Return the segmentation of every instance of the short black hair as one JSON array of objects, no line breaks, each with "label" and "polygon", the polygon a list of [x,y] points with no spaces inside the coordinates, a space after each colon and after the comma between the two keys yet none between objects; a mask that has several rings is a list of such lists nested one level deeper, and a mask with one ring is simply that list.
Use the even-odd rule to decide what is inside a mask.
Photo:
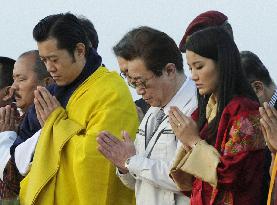
[{"label": "short black hair", "polygon": [[0,89],[4,88],[4,87],[12,85],[13,81],[13,69],[15,61],[16,60],[6,57],[0,57]]},{"label": "short black hair", "polygon": [[273,84],[273,82],[268,71],[268,70],[257,55],[250,51],[242,51],[240,52],[241,62],[241,66],[245,73],[245,75],[249,82],[251,82],[257,80],[261,81],[262,82],[267,86],[269,86]]},{"label": "short black hair", "polygon": [[48,72],[46,67],[42,60],[41,59],[39,55],[39,54],[38,50],[32,50],[25,52],[20,55],[18,59],[24,57],[31,55],[34,56],[35,60],[35,64],[34,65],[33,70],[36,74],[39,81],[41,81],[48,77],[51,77],[49,72]]},{"label": "short black hair", "polygon": [[146,26],[142,26],[134,29],[125,34],[123,38],[113,47],[114,54],[119,57],[121,57],[128,61],[135,60],[133,59],[139,58],[143,60],[145,64],[147,69],[151,70],[156,76],[161,76],[164,68],[168,63],[174,63],[178,72],[183,72],[183,62],[182,55],[176,44],[172,38],[165,33],[152,28]]},{"label": "short black hair", "polygon": [[97,50],[99,42],[98,35],[96,30],[93,24],[90,20],[83,16],[79,16],[81,17],[78,17],[80,21],[84,28],[90,43],[91,47],[95,49],[96,50]]},{"label": "short black hair", "polygon": [[39,23],[34,27],[33,31],[33,35],[34,39],[38,42],[42,42],[47,40],[53,38],[57,40],[57,47],[60,49],[66,49],[74,58],[74,52],[77,44],[82,42],[85,46],[86,50],[86,58],[89,50],[89,40],[84,27],[80,20],[74,15],[70,13],[65,13],[50,15],[39,21]]}]

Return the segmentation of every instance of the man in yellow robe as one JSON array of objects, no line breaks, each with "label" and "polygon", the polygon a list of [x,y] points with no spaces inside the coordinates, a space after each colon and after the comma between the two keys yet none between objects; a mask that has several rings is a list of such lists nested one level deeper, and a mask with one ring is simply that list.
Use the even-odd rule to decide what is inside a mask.
[{"label": "man in yellow robe", "polygon": [[97,205],[123,205],[131,204],[133,193],[125,188],[116,176],[114,167],[97,151],[96,135],[103,130],[108,130],[118,137],[123,128],[134,136],[138,125],[138,117],[129,91],[123,80],[116,73],[108,71],[101,63],[101,58],[94,49],[89,48],[88,40],[79,20],[73,14],[67,13],[65,14],[51,15],[41,20],[35,27],[33,33],[34,38],[37,42],[39,53],[47,68],[57,85],[52,89],[54,96],[45,88],[39,86],[35,92],[35,107],[36,115],[42,127],[39,139],[37,143],[30,171],[21,183],[20,198],[20,203],[24,205],[36,204],[63,204],[86,205],[90,204]]}]

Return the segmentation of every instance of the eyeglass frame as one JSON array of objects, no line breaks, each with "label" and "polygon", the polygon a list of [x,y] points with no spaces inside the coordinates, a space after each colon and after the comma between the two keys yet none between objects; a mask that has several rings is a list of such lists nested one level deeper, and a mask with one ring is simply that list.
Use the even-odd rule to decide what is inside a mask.
[{"label": "eyeglass frame", "polygon": [[126,72],[122,71],[121,71],[119,75],[124,79],[126,79],[130,78]]},{"label": "eyeglass frame", "polygon": [[152,76],[146,79],[144,78],[138,77],[140,78],[134,79],[136,78],[131,78],[131,77],[127,75],[128,83],[129,86],[135,89],[139,87],[143,89],[145,89],[149,86],[147,86],[147,82],[154,78],[155,76],[155,74],[152,75]]},{"label": "eyeglass frame", "polygon": [[[147,87],[147,82],[156,76],[155,75],[154,73],[150,78],[146,79],[139,77],[139,79],[134,79],[135,81],[134,83],[130,81],[133,79],[133,78],[129,76],[126,72],[122,71],[121,71],[119,75],[124,79],[127,79],[127,82],[129,86],[135,89],[138,87],[140,87],[144,89],[148,88]],[[137,81],[142,81],[138,83],[137,82]]]}]

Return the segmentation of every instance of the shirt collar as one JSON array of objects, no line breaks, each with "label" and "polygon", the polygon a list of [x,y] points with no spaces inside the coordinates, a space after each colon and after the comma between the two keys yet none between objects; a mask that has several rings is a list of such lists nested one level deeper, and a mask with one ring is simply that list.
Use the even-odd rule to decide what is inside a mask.
[{"label": "shirt collar", "polygon": [[275,89],[274,93],[270,100],[268,104],[273,107],[275,105],[277,98],[277,89]]},{"label": "shirt collar", "polygon": [[188,85],[194,83],[188,76],[185,81],[181,87],[170,101],[163,109],[164,109],[164,112],[167,116],[171,106],[176,106],[182,104],[183,104],[187,97],[185,96],[189,96],[195,94],[195,90],[194,89],[192,90],[189,88],[194,88],[194,86],[190,86]]}]

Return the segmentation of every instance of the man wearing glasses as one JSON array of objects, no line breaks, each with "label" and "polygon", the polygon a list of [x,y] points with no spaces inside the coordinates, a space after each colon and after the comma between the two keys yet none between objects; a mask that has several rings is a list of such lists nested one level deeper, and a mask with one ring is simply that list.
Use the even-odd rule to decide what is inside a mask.
[{"label": "man wearing glasses", "polygon": [[139,27],[128,32],[113,49],[118,59],[120,67],[128,70],[126,77],[130,86],[136,89],[138,95],[140,95],[151,106],[141,122],[134,144],[126,131],[122,131],[123,141],[118,140],[108,132],[104,131],[99,134],[97,140],[99,144],[99,151],[117,167],[117,173],[123,183],[128,187],[135,190],[136,194],[136,205],[154,204],[165,205],[173,204],[180,205],[189,204],[189,199],[184,196],[169,177],[169,173],[170,167],[178,148],[181,144],[176,138],[168,121],[168,113],[171,106],[176,106],[189,116],[197,108],[196,90],[195,86],[191,79],[187,78],[184,73],[182,55],[174,41],[166,34],[157,30],[147,27]]},{"label": "man wearing glasses", "polygon": [[[123,58],[117,55],[119,55],[115,49],[114,52],[117,57],[118,64],[120,69],[120,75],[123,79],[127,80],[129,86],[133,87],[130,83],[130,78],[128,74],[127,61]],[[143,98],[141,98],[135,101],[137,112],[139,117],[139,121],[141,122],[144,116],[150,107],[151,106],[147,103],[145,101]]]}]

